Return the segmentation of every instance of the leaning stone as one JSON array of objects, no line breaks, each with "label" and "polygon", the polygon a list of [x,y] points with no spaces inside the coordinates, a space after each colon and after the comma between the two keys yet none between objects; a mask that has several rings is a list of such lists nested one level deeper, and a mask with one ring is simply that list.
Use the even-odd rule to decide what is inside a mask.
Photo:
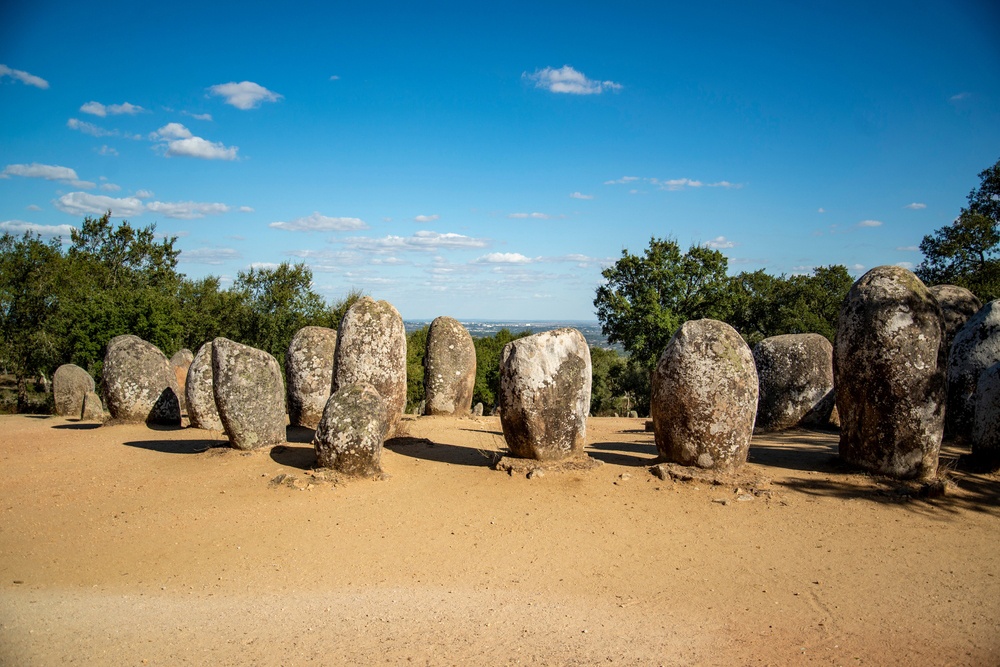
[{"label": "leaning stone", "polygon": [[945,328],[945,336],[944,347],[946,351],[950,351],[953,342],[957,334],[969,319],[981,309],[982,303],[972,292],[965,288],[953,285],[936,285],[928,288],[938,301],[938,305],[941,309]]},{"label": "leaning stone", "polygon": [[983,371],[977,384],[974,425],[973,425],[971,449],[974,456],[1000,463],[1000,361]]},{"label": "leaning stone", "polygon": [[371,477],[381,474],[381,456],[384,442],[389,427],[383,398],[375,388],[367,384],[344,385],[330,396],[318,425],[313,442],[317,455],[317,467],[329,468],[346,475],[362,477]]},{"label": "leaning stone", "polygon": [[529,336],[509,342],[502,351],[500,366],[500,416],[505,441],[513,456],[538,460],[554,460],[585,456],[586,420],[589,410],[592,376],[592,368],[589,348],[583,335],[575,329],[564,328]]},{"label": "leaning stone", "polygon": [[96,421],[103,422],[105,419],[105,415],[102,401],[95,391],[90,391],[85,395],[80,416],[81,421]]},{"label": "leaning stone", "polygon": [[729,325],[716,320],[703,319],[685,322],[675,334],[662,353],[652,377],[651,412],[657,448],[663,460],[700,468],[725,470],[741,466],[747,459],[758,403],[758,381],[752,353],[738,333]]},{"label": "leaning stone", "polygon": [[306,326],[296,332],[288,346],[285,360],[287,385],[289,420],[292,425],[316,429],[330,394],[337,337],[337,332],[333,329],[316,326]]},{"label": "leaning stone", "polygon": [[196,428],[219,432],[223,432],[224,428],[217,409],[214,390],[212,363],[212,342],[207,342],[199,348],[188,370],[185,386],[186,405],[190,426]]},{"label": "leaning stone", "polygon": [[95,391],[95,382],[86,370],[74,364],[65,364],[58,367],[53,376],[52,383],[56,415],[67,417],[78,417],[81,413],[86,393]]},{"label": "leaning stone", "polygon": [[476,353],[472,338],[463,325],[453,318],[442,316],[433,320],[428,331],[424,361],[424,381],[426,408],[424,415],[468,415],[471,408],[476,375]]},{"label": "leaning stone", "polygon": [[179,425],[181,416],[176,379],[164,354],[153,345],[133,335],[122,335],[112,339],[108,344],[103,367],[103,382],[106,405],[113,421],[128,423],[142,422],[165,425]]},{"label": "leaning stone", "polygon": [[880,266],[869,271],[852,286],[840,313],[834,351],[834,367],[838,409],[841,425],[839,452],[844,461],[878,473],[897,478],[929,478],[936,475],[940,445],[943,433],[946,392],[944,371],[946,354],[941,345],[945,328],[937,301],[919,279],[908,270],[893,266]]},{"label": "leaning stone", "polygon": [[251,450],[286,442],[285,392],[279,365],[271,355],[261,350],[220,337],[212,341],[212,363],[214,392],[219,415],[233,448],[244,450]]},{"label": "leaning stone", "polygon": [[389,425],[389,434],[394,431],[405,410],[407,389],[406,360],[406,338],[403,322],[397,310],[387,301],[376,301],[369,297],[361,297],[346,313],[339,327],[335,356],[331,393],[351,384],[371,384],[385,400],[386,420]]},{"label": "leaning stone", "polygon": [[948,359],[947,375],[948,397],[946,417],[948,433],[961,441],[968,442],[971,438],[975,419],[976,389],[980,375],[984,370],[1000,360],[1000,299],[988,303],[969,319],[956,335]]},{"label": "leaning stone", "polygon": [[767,338],[756,345],[753,352],[759,383],[759,398],[755,429],[759,432],[778,431],[798,426],[829,427],[835,403],[832,357],[834,347],[824,336],[813,333],[783,335]]},{"label": "leaning stone", "polygon": [[186,412],[185,388],[187,373],[194,356],[190,350],[184,348],[175,353],[170,359],[170,365],[175,377],[180,390],[178,396],[180,403],[182,412]]}]

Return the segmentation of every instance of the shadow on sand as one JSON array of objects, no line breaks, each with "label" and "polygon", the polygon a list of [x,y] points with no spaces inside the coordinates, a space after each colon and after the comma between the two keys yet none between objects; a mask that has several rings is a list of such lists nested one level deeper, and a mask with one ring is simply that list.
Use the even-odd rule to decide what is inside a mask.
[{"label": "shadow on sand", "polygon": [[427,439],[404,436],[390,439],[385,442],[385,447],[398,454],[430,461],[459,465],[477,467],[489,467],[495,459],[495,452],[448,444],[436,443]]}]

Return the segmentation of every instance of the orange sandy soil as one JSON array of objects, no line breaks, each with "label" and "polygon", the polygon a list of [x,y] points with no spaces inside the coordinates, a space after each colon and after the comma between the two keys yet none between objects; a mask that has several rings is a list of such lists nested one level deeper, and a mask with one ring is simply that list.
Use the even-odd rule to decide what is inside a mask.
[{"label": "orange sandy soil", "polygon": [[250,455],[220,447],[219,435],[195,429],[152,430],[144,426],[103,426],[54,417],[0,416],[0,665],[415,665],[1000,665],[1000,476],[952,469],[946,495],[928,498],[907,496],[898,485],[846,470],[836,461],[837,434],[802,431],[755,438],[748,469],[772,480],[754,489],[659,480],[647,471],[656,449],[641,420],[604,418],[588,421],[588,452],[605,464],[593,470],[516,477],[489,469],[489,455],[503,446],[498,418],[405,418],[406,437],[390,441],[382,461],[389,478],[334,484],[312,475],[311,430],[289,428],[289,444]]}]

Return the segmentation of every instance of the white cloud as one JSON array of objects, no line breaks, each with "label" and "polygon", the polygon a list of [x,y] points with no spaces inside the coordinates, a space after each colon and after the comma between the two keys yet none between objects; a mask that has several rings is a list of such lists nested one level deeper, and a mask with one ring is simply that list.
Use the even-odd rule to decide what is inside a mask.
[{"label": "white cloud", "polygon": [[922,203],[914,202],[905,206],[904,208],[912,210],[920,210],[926,208],[926,204]]},{"label": "white cloud", "polygon": [[104,183],[100,185],[100,190],[108,192],[116,192],[121,190],[121,187],[119,185],[112,183]]},{"label": "white cloud", "polygon": [[859,222],[857,226],[860,227],[870,228],[879,227],[884,224],[879,220],[867,219]]},{"label": "white cloud", "polygon": [[535,219],[548,220],[554,218],[551,215],[538,212],[534,212],[530,213],[513,213],[508,215],[508,218],[517,219]]},{"label": "white cloud", "polygon": [[719,236],[714,239],[705,243],[704,246],[713,249],[728,249],[733,248],[737,245],[723,236]]},{"label": "white cloud", "polygon": [[189,157],[208,160],[225,160],[229,161],[237,159],[238,147],[226,147],[220,142],[211,142],[199,137],[194,136],[189,138],[171,141],[167,144],[166,157],[176,156]]},{"label": "white cloud", "polygon": [[66,213],[78,216],[95,215],[101,215],[110,210],[113,217],[123,217],[141,215],[144,209],[142,201],[134,197],[120,198],[114,198],[103,195],[94,195],[82,192],[72,192],[64,195],[53,202],[56,208]]},{"label": "white cloud", "polygon": [[153,197],[154,193],[149,190],[141,189],[136,191],[134,195],[137,198],[143,199],[147,199]]},{"label": "white cloud", "polygon": [[189,129],[181,123],[171,122],[150,134],[150,140],[172,140],[190,138],[193,136]]},{"label": "white cloud", "polygon": [[217,215],[227,213],[230,209],[227,205],[220,203],[180,202],[162,202],[156,201],[145,204],[145,210],[154,213],[158,213],[170,218],[179,219],[193,219],[202,218],[208,215]]},{"label": "white cloud", "polygon": [[414,219],[415,222],[422,223],[427,223],[435,221],[441,217],[437,214],[431,215],[417,215]]},{"label": "white cloud", "polygon": [[901,246],[895,248],[897,251],[914,252],[920,251],[917,246]]},{"label": "white cloud", "polygon": [[[743,188],[743,184],[735,183],[725,180],[708,183],[695,179],[686,178],[664,179],[653,177],[643,177],[628,176],[613,180],[605,181],[604,185],[620,185],[640,181],[655,186],[658,190],[677,191],[692,188],[710,187],[714,188],[737,189]],[[638,190],[633,190],[629,192],[635,194]]]},{"label": "white cloud", "polygon": [[268,227],[290,231],[318,232],[349,231],[367,229],[368,225],[362,219],[349,217],[329,217],[316,212],[308,216],[298,218],[288,222],[280,221],[270,223]]},{"label": "white cloud", "polygon": [[244,213],[250,213],[255,212],[253,208],[249,206],[240,206],[238,209],[239,212]]},{"label": "white cloud", "polygon": [[263,102],[275,102],[284,97],[267,89],[254,82],[244,81],[239,83],[232,82],[211,86],[208,91],[212,94],[226,98],[226,103],[242,110],[248,110],[258,107]]},{"label": "white cloud", "polygon": [[536,87],[545,89],[554,93],[563,93],[583,95],[600,94],[607,90],[616,92],[622,89],[622,85],[612,81],[599,81],[590,79],[569,65],[565,65],[560,68],[546,67],[531,74],[524,72],[521,77],[534,83]]},{"label": "white cloud", "polygon": [[614,180],[609,180],[604,182],[604,185],[608,185],[625,184],[634,182],[640,180],[640,177],[632,176],[625,176],[621,178]]},{"label": "white cloud", "polygon": [[212,115],[208,113],[196,114],[191,112],[185,111],[181,111],[181,114],[188,116],[197,120],[206,121],[212,121],[213,119]]},{"label": "white cloud", "polygon": [[950,97],[949,100],[950,102],[955,103],[960,102],[970,97],[972,95],[967,92],[961,92]]},{"label": "white cloud", "polygon": [[432,231],[419,231],[409,237],[403,237],[392,235],[380,238],[358,237],[348,238],[345,242],[355,249],[379,252],[404,251],[432,251],[444,249],[472,249],[488,247],[490,241],[453,233],[440,233]]},{"label": "white cloud", "polygon": [[17,220],[9,220],[0,223],[0,232],[8,232],[15,235],[20,235],[26,232],[30,232],[38,234],[44,237],[60,236],[69,239],[71,232],[74,228],[70,225],[66,224],[62,225],[42,225],[34,223]]},{"label": "white cloud", "polygon": [[178,257],[178,261],[184,263],[189,263],[215,265],[220,265],[228,261],[240,259],[243,257],[238,250],[230,248],[199,248],[191,250],[182,250]]},{"label": "white cloud", "polygon": [[902,268],[910,270],[912,270],[912,269],[914,265],[912,262],[905,261],[901,261],[903,262],[897,262],[895,265]]},{"label": "white cloud", "polygon": [[119,152],[114,148],[107,145],[103,145],[97,150],[98,154],[106,156],[118,156]]},{"label": "white cloud", "polygon": [[823,208],[821,207],[816,211],[821,214],[826,213],[826,210]]},{"label": "white cloud", "polygon": [[0,78],[8,76],[17,80],[27,85],[33,86],[42,89],[48,89],[49,83],[40,77],[36,76],[24,71],[13,69],[0,63]]},{"label": "white cloud", "polygon": [[28,178],[40,178],[45,180],[62,182],[79,188],[90,189],[96,187],[95,183],[79,179],[75,170],[61,166],[33,163],[29,164],[8,164],[0,174],[0,178],[8,178],[13,175]]},{"label": "white cloud", "polygon": [[90,123],[73,118],[70,118],[67,122],[67,127],[95,137],[118,136],[118,132],[104,129]]},{"label": "white cloud", "polygon": [[571,198],[583,200],[590,200],[594,199],[594,195],[589,195],[583,194],[578,191],[570,194],[569,197]]},{"label": "white cloud", "polygon": [[33,204],[26,206],[26,210],[32,211],[35,212],[43,210],[40,206]]},{"label": "white cloud", "polygon": [[527,264],[535,261],[519,253],[489,253],[478,258],[474,263],[499,264]]},{"label": "white cloud", "polygon": [[340,76],[338,75],[331,75],[329,79],[331,81],[335,81],[340,80]]},{"label": "white cloud", "polygon": [[866,268],[865,265],[860,264],[856,263],[857,264],[853,264],[850,268],[852,271],[859,272],[863,271]]},{"label": "white cloud", "polygon": [[134,105],[127,102],[120,104],[105,105],[95,101],[91,101],[81,106],[79,111],[101,117],[109,115],[134,115],[146,111],[140,106]]}]

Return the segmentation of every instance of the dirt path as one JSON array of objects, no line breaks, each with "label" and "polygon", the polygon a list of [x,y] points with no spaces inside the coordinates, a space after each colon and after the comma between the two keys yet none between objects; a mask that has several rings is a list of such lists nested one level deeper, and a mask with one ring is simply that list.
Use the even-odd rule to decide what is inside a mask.
[{"label": "dirt path", "polygon": [[836,461],[836,435],[801,431],[755,440],[748,469],[772,480],[754,489],[661,481],[647,471],[656,451],[640,419],[591,419],[587,424],[591,455],[606,464],[594,470],[524,478],[489,470],[489,454],[503,445],[498,419],[407,418],[408,437],[391,441],[382,461],[390,479],[334,485],[311,475],[310,431],[290,428],[288,445],[249,455],[218,447],[217,435],[193,429],[157,431],[141,426],[100,427],[56,418],[0,416],[0,665],[297,665],[301,664],[560,665],[1000,665],[1000,532],[1000,476],[955,471],[946,496],[921,499],[898,494],[896,486],[843,470]]}]

